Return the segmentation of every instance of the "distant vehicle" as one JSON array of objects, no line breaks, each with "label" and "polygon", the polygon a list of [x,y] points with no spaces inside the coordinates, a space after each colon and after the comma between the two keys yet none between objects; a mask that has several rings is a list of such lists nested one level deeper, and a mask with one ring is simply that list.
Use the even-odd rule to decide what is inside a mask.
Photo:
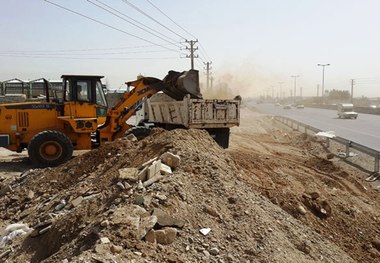
[{"label": "distant vehicle", "polygon": [[350,118],[351,119],[356,119],[358,117],[358,113],[356,112],[354,112],[353,105],[354,104],[338,104],[338,111],[337,113],[339,118],[342,118],[346,119]]},{"label": "distant vehicle", "polygon": [[282,108],[285,109],[291,109],[291,105],[286,105]]},{"label": "distant vehicle", "polygon": [[379,108],[375,105],[370,105],[369,108],[373,108],[374,109]]},{"label": "distant vehicle", "polygon": [[300,104],[299,104],[295,107],[298,109],[304,109],[304,105]]}]

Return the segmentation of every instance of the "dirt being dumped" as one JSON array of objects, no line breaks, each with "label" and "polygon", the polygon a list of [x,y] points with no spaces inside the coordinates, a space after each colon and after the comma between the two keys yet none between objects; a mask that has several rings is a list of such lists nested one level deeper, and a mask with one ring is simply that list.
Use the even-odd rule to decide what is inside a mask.
[{"label": "dirt being dumped", "polygon": [[[339,159],[326,160],[326,149],[316,140],[288,130],[264,116],[248,109],[242,109],[242,126],[233,130],[230,149],[226,150],[219,147],[206,132],[199,130],[155,130],[151,136],[137,142],[126,139],[121,139],[75,158],[65,164],[55,168],[30,170],[15,178],[3,181],[0,193],[0,221],[3,226],[23,222],[33,229],[31,233],[14,238],[0,249],[0,261],[13,262],[251,262],[375,262],[380,259],[380,247],[378,191],[363,183],[360,173],[340,164]],[[161,155],[166,152],[170,152],[181,157],[181,164],[170,174],[164,174],[160,180],[148,186],[121,176],[119,170],[125,168],[140,168],[143,163]]]}]

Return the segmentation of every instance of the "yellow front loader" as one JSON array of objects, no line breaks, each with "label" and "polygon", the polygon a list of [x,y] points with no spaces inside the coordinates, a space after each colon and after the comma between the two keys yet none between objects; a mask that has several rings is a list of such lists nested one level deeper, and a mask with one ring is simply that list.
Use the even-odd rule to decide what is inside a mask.
[{"label": "yellow front loader", "polygon": [[[126,84],[135,87],[130,92],[126,92],[117,105],[112,108],[108,109],[101,81],[102,76],[68,75],[63,75],[63,92],[61,97],[46,95],[46,102],[32,102],[5,104],[0,105],[0,147],[4,147],[12,151],[20,152],[24,149],[28,150],[29,158],[39,166],[56,166],[69,160],[72,156],[73,150],[91,149],[118,138],[122,137],[130,127],[126,122],[135,112],[145,98],[152,95],[166,87],[163,81],[155,78],[143,78]],[[50,93],[48,82],[45,81],[46,94]],[[101,124],[102,117],[105,122]]]}]

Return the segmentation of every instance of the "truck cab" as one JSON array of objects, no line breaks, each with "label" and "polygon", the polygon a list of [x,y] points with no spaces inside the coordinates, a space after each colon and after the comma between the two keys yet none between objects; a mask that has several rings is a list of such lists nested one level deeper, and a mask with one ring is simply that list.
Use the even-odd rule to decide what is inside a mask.
[{"label": "truck cab", "polygon": [[354,111],[354,109],[353,104],[344,103],[342,104],[338,104],[338,109],[337,107],[338,113],[337,111],[338,117],[338,118],[349,119],[357,119],[358,115],[358,113]]}]

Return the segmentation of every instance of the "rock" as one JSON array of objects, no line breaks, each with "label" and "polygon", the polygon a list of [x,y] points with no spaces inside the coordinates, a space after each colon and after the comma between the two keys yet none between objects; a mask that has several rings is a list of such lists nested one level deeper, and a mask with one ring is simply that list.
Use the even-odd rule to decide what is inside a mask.
[{"label": "rock", "polygon": [[146,241],[152,243],[156,243],[155,229],[154,231],[153,229],[149,231],[144,238],[145,240]]},{"label": "rock", "polygon": [[201,234],[205,236],[209,234],[211,230],[210,228],[203,228],[199,230]]},{"label": "rock", "polygon": [[310,192],[312,193],[308,193],[313,200],[315,200],[319,198],[320,196],[321,195],[317,192]]},{"label": "rock", "polygon": [[209,251],[210,254],[214,256],[218,255],[219,253],[219,249],[215,247],[213,249],[212,247]]},{"label": "rock", "polygon": [[336,155],[332,153],[328,153],[326,156],[327,159],[329,160],[334,158],[335,156]]},{"label": "rock", "polygon": [[160,173],[164,175],[171,174],[172,174],[172,170],[171,170],[170,166],[163,164],[161,164],[160,171]]},{"label": "rock", "polygon": [[35,194],[34,193],[32,190],[29,190],[27,196],[27,200],[32,200],[33,199]]},{"label": "rock", "polygon": [[144,197],[144,196],[139,195],[137,196],[136,196],[133,203],[136,205],[143,205],[145,200]]},{"label": "rock", "polygon": [[160,159],[163,163],[167,165],[173,169],[177,168],[180,165],[181,159],[179,156],[169,152],[165,152],[167,153],[162,154],[160,158]]},{"label": "rock", "polygon": [[120,254],[122,252],[123,248],[122,246],[112,245],[110,248],[111,252],[115,254]]},{"label": "rock", "polygon": [[133,182],[137,182],[138,180],[138,169],[136,168],[123,168],[118,170],[119,174],[118,178],[123,180],[127,180]]},{"label": "rock", "polygon": [[142,218],[137,234],[136,238],[140,240],[144,238],[148,232],[152,229],[157,222],[157,217],[154,215],[148,217]]},{"label": "rock", "polygon": [[71,201],[71,204],[74,206],[72,207],[76,207],[79,206],[84,199],[82,196],[80,196],[75,199]]},{"label": "rock", "polygon": [[175,241],[177,234],[177,229],[175,228],[163,228],[165,229],[155,231],[155,235],[157,243],[161,244],[166,245],[173,243]]},{"label": "rock", "polygon": [[144,187],[143,183],[139,180],[138,182],[137,189],[139,190],[143,190],[144,188]]},{"label": "rock", "polygon": [[373,247],[379,251],[380,251],[380,239],[375,239],[371,242]]},{"label": "rock", "polygon": [[121,190],[125,190],[126,189],[123,183],[122,182],[118,182],[116,185],[119,187],[120,187]]},{"label": "rock", "polygon": [[99,224],[103,227],[106,227],[110,225],[108,224],[110,224],[108,220],[104,220]]},{"label": "rock", "polygon": [[104,255],[107,253],[108,249],[108,245],[104,244],[96,244],[94,249],[97,254]]},{"label": "rock", "polygon": [[103,238],[100,238],[100,242],[103,244],[107,244],[110,243],[110,242],[109,238],[105,237],[101,237]]},{"label": "rock", "polygon": [[305,208],[301,205],[300,204],[297,208],[297,210],[300,214],[305,215],[307,212]]},{"label": "rock", "polygon": [[216,211],[217,210],[207,205],[205,205],[203,209],[203,211],[215,217],[219,217],[219,213]]},{"label": "rock", "polygon": [[183,227],[185,223],[183,220],[174,218],[169,215],[162,210],[157,208],[155,208],[153,212],[153,216],[154,214],[157,218],[157,224],[162,227],[173,226],[181,228],[183,228]]},{"label": "rock", "polygon": [[167,200],[167,196],[166,195],[156,194],[155,197],[161,201],[166,201]]}]

